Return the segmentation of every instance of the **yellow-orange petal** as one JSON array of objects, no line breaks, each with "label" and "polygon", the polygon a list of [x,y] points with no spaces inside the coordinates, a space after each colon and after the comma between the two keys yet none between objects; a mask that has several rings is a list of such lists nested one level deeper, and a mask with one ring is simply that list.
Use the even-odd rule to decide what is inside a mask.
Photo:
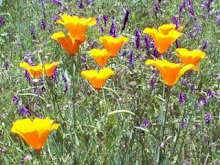
[{"label": "yellow-orange petal", "polygon": [[101,49],[103,50],[97,49],[92,49],[91,51],[90,49],[90,54],[95,60],[98,65],[102,67],[105,66],[105,65],[110,57],[110,55],[106,49]]},{"label": "yellow-orange petal", "polygon": [[53,75],[56,68],[59,63],[60,62],[54,62],[50,64],[44,64],[44,73],[47,77],[51,77]]}]

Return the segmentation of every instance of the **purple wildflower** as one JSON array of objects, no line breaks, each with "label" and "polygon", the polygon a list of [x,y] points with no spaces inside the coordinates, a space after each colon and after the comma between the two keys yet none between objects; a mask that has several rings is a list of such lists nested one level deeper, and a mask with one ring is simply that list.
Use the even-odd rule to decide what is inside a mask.
[{"label": "purple wildflower", "polygon": [[129,62],[131,69],[134,69],[134,54],[133,50],[130,51]]},{"label": "purple wildflower", "polygon": [[155,3],[154,6],[154,11],[156,12],[160,10],[159,4],[157,3]]},{"label": "purple wildflower", "polygon": [[181,125],[182,129],[183,127],[184,129],[187,124],[187,119],[185,117],[182,121]]},{"label": "purple wildflower", "polygon": [[55,69],[53,74],[52,77],[53,80],[56,85],[58,84],[58,79],[57,81],[58,73],[58,67],[55,68],[57,69]]},{"label": "purple wildflower", "polygon": [[63,3],[61,1],[57,0],[51,0],[52,3],[56,5],[63,6]]},{"label": "purple wildflower", "polygon": [[216,20],[217,26],[219,26],[220,28],[220,13],[218,16],[217,14]]},{"label": "purple wildflower", "polygon": [[65,74],[63,72],[62,77],[62,79],[65,84],[67,81]]},{"label": "purple wildflower", "polygon": [[107,21],[108,19],[107,15],[103,14],[103,19],[105,27],[107,25]]},{"label": "purple wildflower", "polygon": [[207,94],[210,98],[214,98],[214,92],[213,92],[209,89],[208,88]]},{"label": "purple wildflower", "polygon": [[18,108],[18,110],[22,115],[26,117],[31,115],[30,111],[27,106],[26,107],[22,107]]},{"label": "purple wildflower", "polygon": [[206,48],[207,50],[208,44],[208,43],[209,42],[205,41],[202,48],[203,52]]},{"label": "purple wildflower", "polygon": [[142,124],[146,127],[149,128],[150,126],[150,124],[145,118]]},{"label": "purple wildflower", "polygon": [[103,34],[104,30],[104,27],[102,26],[101,25],[100,30]]},{"label": "purple wildflower", "polygon": [[111,36],[116,37],[117,37],[117,27],[114,15],[112,18],[112,22],[110,30],[110,32],[109,32]]},{"label": "purple wildflower", "polygon": [[5,62],[5,66],[4,64],[6,70],[10,69],[9,68],[9,61],[7,59]]},{"label": "purple wildflower", "polygon": [[123,25],[121,30],[121,34],[123,32],[127,23],[129,17],[130,11],[129,9],[126,9],[125,17],[124,18]]},{"label": "purple wildflower", "polygon": [[31,35],[34,41],[35,39],[36,41],[35,30],[33,26],[32,26],[30,30]]},{"label": "purple wildflower", "polygon": [[92,50],[97,44],[96,41],[92,41],[92,42],[90,45]]},{"label": "purple wildflower", "polygon": [[136,31],[135,35],[136,33],[136,49],[140,49],[140,39],[141,41],[140,35],[140,31],[137,27]]},{"label": "purple wildflower", "polygon": [[179,98],[179,102],[181,106],[183,106],[185,102],[185,96],[183,92],[180,92]]},{"label": "purple wildflower", "polygon": [[156,74],[155,70],[152,70],[152,74],[150,82],[151,88],[152,90],[156,90],[155,84],[156,82]]},{"label": "purple wildflower", "polygon": [[31,82],[31,78],[27,70],[25,70],[25,77],[27,82],[30,83]]},{"label": "purple wildflower", "polygon": [[123,51],[122,56],[123,57],[125,57],[127,55],[127,51],[125,51],[127,50]]},{"label": "purple wildflower", "polygon": [[29,162],[32,158],[32,156],[30,155],[26,155],[28,156],[25,156],[23,160],[25,161],[23,162]]},{"label": "purple wildflower", "polygon": [[153,54],[155,58],[158,58],[159,56],[159,54],[155,46],[154,47]]},{"label": "purple wildflower", "polygon": [[179,23],[178,20],[176,16],[174,16],[172,20],[172,22],[176,25],[176,29],[180,28],[179,27]]},{"label": "purple wildflower", "polygon": [[202,26],[200,24],[196,24],[194,27],[197,32],[201,32],[202,30]]},{"label": "purple wildflower", "polygon": [[207,104],[207,100],[206,97],[203,97],[201,101],[202,103],[202,105],[206,105]]},{"label": "purple wildflower", "polygon": [[195,106],[197,110],[199,110],[201,106],[199,102],[196,102]]},{"label": "purple wildflower", "polygon": [[8,149],[6,147],[2,147],[4,148],[0,149],[0,152],[3,153],[7,152]]},{"label": "purple wildflower", "polygon": [[58,19],[57,15],[53,15],[52,19],[55,23]]},{"label": "purple wildflower", "polygon": [[182,84],[185,86],[187,86],[187,79],[185,79],[187,78],[183,79]]},{"label": "purple wildflower", "polygon": [[100,20],[99,16],[97,16],[96,19],[97,24],[99,24]]},{"label": "purple wildflower", "polygon": [[195,130],[197,130],[201,127],[200,126],[197,122],[195,125]]},{"label": "purple wildflower", "polygon": [[14,95],[12,99],[15,104],[18,104],[19,100],[17,96],[18,95]]},{"label": "purple wildflower", "polygon": [[150,41],[148,36],[146,35],[145,34],[144,38],[146,46],[147,54],[149,57],[150,55]]},{"label": "purple wildflower", "polygon": [[193,17],[194,16],[194,12],[192,0],[188,0],[189,8],[190,16]]},{"label": "purple wildflower", "polygon": [[205,122],[209,127],[210,122],[212,118],[212,116],[208,113],[206,114],[205,115]]},{"label": "purple wildflower", "polygon": [[44,31],[46,28],[46,24],[45,19],[42,19],[41,22],[41,27]]},{"label": "purple wildflower", "polygon": [[0,15],[0,27],[3,26],[4,22],[3,16]]}]

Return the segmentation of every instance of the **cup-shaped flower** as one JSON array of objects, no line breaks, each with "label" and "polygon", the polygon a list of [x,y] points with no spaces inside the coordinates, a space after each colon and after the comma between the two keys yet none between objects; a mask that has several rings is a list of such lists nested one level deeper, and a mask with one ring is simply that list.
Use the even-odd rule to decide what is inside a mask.
[{"label": "cup-shaped flower", "polygon": [[63,14],[62,16],[62,20],[57,20],[56,23],[64,25],[68,31],[74,39],[79,40],[85,35],[86,29],[89,27],[87,26],[92,26],[96,24],[96,19],[94,18],[80,18],[77,16],[70,16],[66,14]]},{"label": "cup-shaped flower", "polygon": [[32,78],[38,78],[36,79],[40,78],[41,74],[43,73],[45,76],[50,77],[52,76],[56,68],[59,63],[60,62],[54,62],[50,64],[47,63],[43,65],[41,64],[40,64],[36,66],[32,66],[30,65],[26,62],[22,62],[21,64],[20,62],[20,67],[25,68],[28,72]]},{"label": "cup-shaped flower", "polygon": [[51,37],[53,39],[60,43],[64,50],[71,56],[72,56],[76,53],[78,52],[79,48],[80,45],[86,40],[86,36],[84,35],[79,39],[74,39],[70,34],[70,32],[67,36],[66,38],[65,34],[61,31],[58,32],[53,34]]},{"label": "cup-shaped flower", "polygon": [[121,48],[128,40],[129,39],[123,36],[122,36],[116,38],[111,36],[103,36],[105,37],[100,37],[99,39],[102,44],[106,50],[110,53],[111,57],[115,57]]},{"label": "cup-shaped flower", "polygon": [[28,145],[34,149],[34,150],[39,151],[42,149],[45,144],[47,138],[51,131],[58,129],[58,128],[60,124],[54,124],[52,119],[46,118],[44,119],[36,118],[32,121],[29,119],[23,119],[15,121],[11,129],[12,132],[18,134]]},{"label": "cup-shaped flower", "polygon": [[188,64],[192,64],[196,66],[197,66],[197,65],[205,56],[205,52],[204,52],[200,50],[194,50],[190,51],[184,48],[179,48],[177,49],[176,49],[178,53],[176,56],[180,58],[183,64],[187,65]]},{"label": "cup-shaped flower", "polygon": [[179,32],[182,28],[182,27],[178,29],[175,29],[175,25],[173,24],[166,24],[159,27],[158,30],[154,28],[145,28],[143,32],[151,36],[155,44],[155,46],[157,50],[160,54],[162,54],[167,51],[170,46],[183,34]]},{"label": "cup-shaped flower", "polygon": [[159,71],[161,75],[163,80],[166,85],[171,87],[176,84],[179,79],[186,71],[194,69],[196,67],[193,64],[183,65],[179,63],[178,64],[169,62],[170,61],[164,60],[147,60],[145,64],[148,65],[152,65],[156,67]]},{"label": "cup-shaped flower", "polygon": [[95,70],[86,70],[81,72],[81,76],[88,80],[89,82],[95,89],[100,90],[103,86],[109,77],[115,74],[113,70],[109,68],[104,68],[99,71]]},{"label": "cup-shaped flower", "polygon": [[105,66],[105,65],[110,57],[110,55],[106,49],[100,49],[102,50],[98,49],[92,49],[91,51],[90,49],[90,54],[95,60],[98,65],[102,67]]}]

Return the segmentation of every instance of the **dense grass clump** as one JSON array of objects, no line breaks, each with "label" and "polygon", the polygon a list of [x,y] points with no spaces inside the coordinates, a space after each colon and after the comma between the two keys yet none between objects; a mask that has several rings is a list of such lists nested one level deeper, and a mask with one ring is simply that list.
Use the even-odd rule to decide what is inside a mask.
[{"label": "dense grass clump", "polygon": [[[220,156],[220,56],[219,46],[220,26],[220,5],[219,1],[203,0],[154,1],[138,0],[113,1],[91,0],[0,0],[0,154],[0,164],[6,165],[17,164],[63,164],[67,165],[78,164],[144,164],[219,164]],[[43,148],[33,147],[35,142],[31,140],[31,145],[15,134],[13,123],[18,120],[28,118],[30,124],[36,117],[48,120],[45,125],[53,119],[57,130],[50,128],[45,128],[43,121],[32,125],[25,124],[19,127],[23,133],[38,132],[50,132]],[[156,42],[150,33],[145,31],[146,27],[158,29],[161,25],[174,23],[175,27],[171,30],[181,33],[169,46],[165,52],[158,51],[158,44],[162,39]],[[181,62],[178,72],[187,65],[176,56],[179,52],[177,48],[185,48],[189,50],[201,50],[205,55],[198,63],[185,70],[182,76],[174,76],[176,64]],[[73,32],[58,22],[64,14],[86,18],[90,18],[85,35],[80,36],[83,26]],[[59,37],[64,35],[63,39],[68,40],[68,44],[59,45]],[[95,50],[99,55],[91,55],[91,49],[107,49],[103,51]],[[170,61],[162,64],[155,64],[155,59]],[[178,79],[174,84],[168,83],[174,77]],[[78,44],[74,49],[66,51],[74,44]],[[63,31],[58,35],[52,36],[59,31]],[[102,72],[103,66],[109,68]],[[106,35],[112,35],[103,41]],[[110,46],[106,46],[106,42],[110,42]],[[168,44],[168,39],[162,45]],[[34,133],[31,139],[36,138]],[[37,69],[32,67],[39,65]],[[113,39],[124,36],[120,39]],[[91,72],[87,70],[97,70]]]}]

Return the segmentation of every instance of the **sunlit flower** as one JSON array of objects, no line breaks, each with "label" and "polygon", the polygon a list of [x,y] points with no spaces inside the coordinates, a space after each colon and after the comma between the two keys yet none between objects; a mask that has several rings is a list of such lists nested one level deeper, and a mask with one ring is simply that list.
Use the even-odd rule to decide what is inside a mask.
[{"label": "sunlit flower", "polygon": [[109,68],[104,68],[99,71],[95,70],[86,70],[81,72],[82,77],[83,77],[88,80],[93,87],[98,90],[100,90],[106,81],[109,77],[115,74],[113,70]]},{"label": "sunlit flower", "polygon": [[57,20],[56,23],[64,25],[67,29],[68,31],[74,39],[79,40],[85,35],[86,29],[89,27],[87,26],[92,26],[96,24],[96,19],[94,18],[80,18],[77,16],[70,16],[66,14],[63,14],[62,16],[62,20]]},{"label": "sunlit flower", "polygon": [[94,49],[90,50],[91,57],[92,56],[95,60],[98,65],[102,67],[105,66],[105,65],[110,57],[110,55],[107,51],[106,49],[101,49],[103,50],[97,49]]},{"label": "sunlit flower", "polygon": [[112,57],[116,56],[119,51],[124,44],[128,41],[128,38],[127,38],[123,36],[122,36],[115,38],[111,36],[103,36],[105,37],[100,37],[99,39],[102,44],[107,51],[111,54],[111,58]]},{"label": "sunlit flower", "polygon": [[47,64],[49,63],[43,65],[41,64],[36,66],[32,66],[30,65],[26,62],[22,62],[21,64],[20,62],[20,67],[25,68],[32,78],[38,78],[36,79],[40,78],[41,74],[43,73],[45,76],[50,77],[53,75],[54,71],[59,63],[60,62],[54,62],[50,64]]},{"label": "sunlit flower", "polygon": [[61,45],[68,54],[72,56],[73,55],[78,52],[79,48],[80,45],[86,40],[86,36],[84,35],[79,39],[74,39],[69,33],[66,38],[65,34],[61,31],[58,32],[53,34],[51,37],[53,39],[60,43]]},{"label": "sunlit flower", "polygon": [[189,64],[184,66],[181,64],[172,63],[166,60],[147,60],[145,64],[148,65],[152,65],[156,67],[159,70],[163,80],[166,85],[171,87],[176,84],[176,83],[181,76],[187,71],[193,69],[194,69],[195,66],[193,64]]},{"label": "sunlit flower", "polygon": [[154,28],[145,28],[143,32],[151,36],[154,41],[157,51],[161,54],[162,54],[167,51],[170,46],[182,35],[179,31],[183,29],[183,27],[181,27],[177,29],[176,28],[175,24],[164,24],[158,28],[158,30]]},{"label": "sunlit flower", "polygon": [[52,120],[48,118],[44,119],[36,118],[32,121],[31,120],[27,118],[28,119],[23,119],[15,121],[11,129],[12,132],[17,134],[31,147],[35,150],[38,151],[40,151],[43,147],[50,132],[54,130],[58,129],[58,128],[60,124],[54,124]]},{"label": "sunlit flower", "polygon": [[176,49],[178,53],[176,56],[180,58],[182,62],[182,63],[187,64],[192,64],[196,66],[205,56],[205,52],[204,52],[200,50],[196,50],[190,51],[184,48],[179,48],[177,49]]}]

